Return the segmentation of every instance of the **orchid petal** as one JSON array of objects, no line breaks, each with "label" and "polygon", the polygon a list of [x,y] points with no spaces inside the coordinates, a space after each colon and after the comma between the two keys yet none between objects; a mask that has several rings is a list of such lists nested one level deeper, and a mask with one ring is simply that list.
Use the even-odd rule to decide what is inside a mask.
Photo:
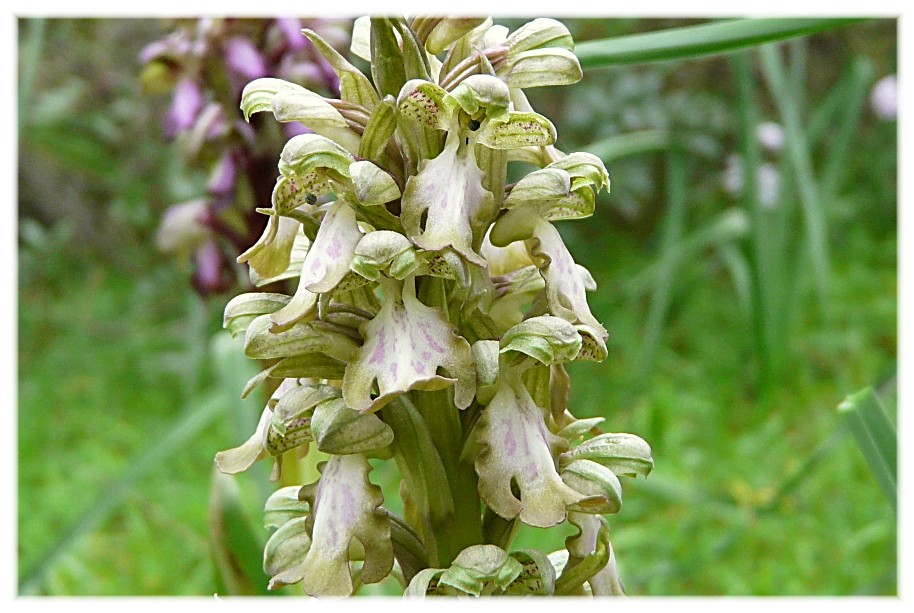
[{"label": "orchid petal", "polygon": [[[564,521],[567,507],[586,498],[563,483],[556,470],[554,457],[565,441],[549,433],[545,425],[542,409],[536,406],[524,386],[504,375],[495,396],[484,410],[476,427],[476,439],[481,448],[476,458],[475,466],[479,479],[479,493],[485,503],[500,516],[510,519],[519,516],[521,521],[532,526],[548,527]],[[520,490],[520,500],[512,492],[512,479]]]},{"label": "orchid petal", "polygon": [[[364,329],[365,342],[348,364],[343,380],[343,396],[348,406],[361,411],[376,411],[396,397],[411,389],[436,390],[455,385],[455,404],[460,410],[469,406],[475,391],[475,370],[469,343],[455,332],[451,324],[443,318],[440,311],[422,304],[415,296],[412,280],[403,283],[401,298],[386,293],[379,313]],[[377,381],[379,395],[375,399],[371,398],[372,385]],[[445,377],[437,374],[438,367],[443,367],[451,377]]]},{"label": "orchid petal", "polygon": [[259,316],[274,312],[287,304],[290,298],[283,294],[260,292],[240,294],[228,302],[224,310],[223,325],[234,337],[239,333],[246,331],[250,323]]},{"label": "orchid petal", "polygon": [[352,571],[349,564],[350,541],[355,538],[362,546],[365,553],[360,579],[364,583],[375,583],[388,575],[393,565],[393,551],[387,514],[379,507],[383,502],[382,489],[370,483],[368,475],[372,468],[363,455],[354,454],[333,457],[321,467],[321,477],[319,481],[303,488],[299,496],[308,499],[311,504],[311,512],[306,520],[311,542],[297,566],[306,593],[317,596],[350,595],[353,590]]},{"label": "orchid petal", "polygon": [[529,50],[541,48],[561,48],[573,51],[574,42],[566,26],[557,20],[546,18],[538,18],[523,25],[508,36],[504,42],[512,54],[522,53]]},{"label": "orchid petal", "polygon": [[602,338],[608,335],[604,327],[594,318],[587,303],[584,283],[577,271],[576,264],[555,227],[541,218],[537,218],[534,223],[534,237],[528,244],[532,255],[542,259],[541,272],[545,281],[547,298],[551,312],[573,323],[582,323],[594,328]]},{"label": "orchid petal", "polygon": [[502,150],[522,148],[528,146],[545,146],[553,144],[556,139],[556,131],[554,125],[544,116],[531,112],[517,112],[511,111],[503,121],[490,120],[487,125],[480,129],[477,142],[490,148]]},{"label": "orchid petal", "polygon": [[317,294],[330,291],[341,281],[348,271],[355,248],[362,236],[357,224],[354,209],[344,200],[339,200],[332,205],[323,220],[317,235],[303,262],[298,288],[290,303],[270,316],[276,328],[287,327],[305,317],[312,312],[317,302]]},{"label": "orchid petal", "polygon": [[[416,245],[430,251],[438,251],[451,247],[471,263],[484,266],[486,261],[473,250],[474,220],[479,219],[482,213],[492,207],[493,195],[482,187],[483,174],[476,162],[472,147],[463,143],[463,137],[456,129],[449,133],[443,152],[433,159],[425,161],[420,165],[419,173],[408,180],[403,194],[401,219],[408,235]],[[425,226],[421,227],[421,218],[427,210],[427,220]]]},{"label": "orchid petal", "polygon": [[265,504],[264,511],[264,528],[279,528],[291,521],[306,515],[309,507],[308,502],[300,500],[298,496],[301,486],[290,486],[281,488],[270,495]]},{"label": "orchid petal", "polygon": [[398,96],[397,106],[400,116],[435,129],[447,129],[451,124],[456,105],[453,99],[444,89],[433,83],[420,79],[413,79],[404,84]]},{"label": "orchid petal", "polygon": [[637,436],[625,433],[606,433],[595,437],[581,444],[574,449],[561,454],[560,465],[564,467],[577,460],[592,460],[612,470],[615,474],[633,477],[637,475],[647,476],[652,470],[654,465],[650,447],[644,440]]},{"label": "orchid petal", "polygon": [[447,49],[450,45],[468,34],[481,25],[486,22],[486,18],[480,17],[444,17],[434,27],[428,35],[425,41],[425,46],[430,54],[435,55]]},{"label": "orchid petal", "polygon": [[270,456],[265,448],[264,441],[270,423],[271,411],[267,407],[262,414],[256,430],[250,438],[238,447],[216,453],[215,462],[219,471],[228,474],[237,474],[245,471],[257,461]]},{"label": "orchid petal", "polygon": [[359,203],[370,206],[377,205],[383,205],[400,197],[401,193],[392,177],[376,165],[369,161],[357,161],[350,165],[349,172],[354,188],[354,194]]}]

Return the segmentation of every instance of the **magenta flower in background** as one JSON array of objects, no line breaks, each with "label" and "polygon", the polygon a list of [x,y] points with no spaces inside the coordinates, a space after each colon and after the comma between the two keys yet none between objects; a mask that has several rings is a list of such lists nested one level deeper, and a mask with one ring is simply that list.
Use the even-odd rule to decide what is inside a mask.
[{"label": "magenta flower in background", "polygon": [[175,88],[171,106],[166,116],[164,124],[165,136],[170,139],[174,138],[179,134],[190,129],[195,123],[204,103],[204,98],[199,86],[193,78],[188,77],[180,80]]},{"label": "magenta flower in background", "polygon": [[237,35],[226,41],[224,48],[226,65],[234,72],[247,79],[253,79],[266,76],[268,72],[263,56],[249,39]]}]

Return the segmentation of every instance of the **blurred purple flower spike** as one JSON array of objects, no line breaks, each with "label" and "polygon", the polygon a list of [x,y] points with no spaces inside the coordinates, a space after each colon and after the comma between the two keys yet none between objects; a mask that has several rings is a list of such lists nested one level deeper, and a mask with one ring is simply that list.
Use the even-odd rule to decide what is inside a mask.
[{"label": "blurred purple flower spike", "polygon": [[226,291],[231,285],[230,281],[226,278],[222,252],[217,243],[214,239],[209,239],[199,246],[194,255],[196,267],[193,279],[193,285],[200,294],[205,295],[213,293],[220,293]]},{"label": "blurred purple flower spike", "polygon": [[267,76],[268,71],[263,56],[250,40],[244,37],[236,36],[226,42],[224,48],[226,63],[231,70],[246,79],[254,79]]},{"label": "blurred purple flower spike", "polygon": [[176,62],[189,53],[191,46],[191,42],[185,32],[177,32],[165,38],[152,42],[142,49],[139,55],[139,60],[143,65],[155,60],[171,61]]},{"label": "blurred purple flower spike", "polygon": [[292,138],[299,135],[312,133],[312,131],[304,125],[298,122],[290,122],[282,124],[282,128],[284,133],[288,139]]},{"label": "blurred purple flower spike", "polygon": [[278,18],[276,21],[277,26],[283,34],[290,49],[294,51],[304,49],[307,45],[307,38],[301,33],[302,25],[299,19],[295,18]]},{"label": "blurred purple flower spike", "polygon": [[200,87],[193,78],[184,78],[176,85],[171,106],[165,118],[164,127],[166,138],[172,139],[193,126],[203,106],[204,100]]},{"label": "blurred purple flower spike", "polygon": [[238,166],[234,149],[230,150],[222,155],[218,163],[211,173],[207,187],[207,192],[213,197],[215,207],[218,211],[226,208],[232,203],[234,195]]}]

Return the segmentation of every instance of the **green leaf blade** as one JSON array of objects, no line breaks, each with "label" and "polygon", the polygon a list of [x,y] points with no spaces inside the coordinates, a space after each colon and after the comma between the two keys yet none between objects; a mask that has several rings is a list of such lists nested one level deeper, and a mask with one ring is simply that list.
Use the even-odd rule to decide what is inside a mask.
[{"label": "green leaf blade", "polygon": [[897,434],[882,405],[872,388],[868,387],[850,396],[839,405],[838,409],[858,443],[867,462],[893,509],[897,512]]},{"label": "green leaf blade", "polygon": [[612,65],[684,59],[727,53],[740,49],[791,38],[810,35],[822,31],[858,23],[861,19],[835,18],[801,19],[793,18],[765,18],[761,19],[736,19],[654,32],[579,43],[575,48],[575,52],[584,70]]}]

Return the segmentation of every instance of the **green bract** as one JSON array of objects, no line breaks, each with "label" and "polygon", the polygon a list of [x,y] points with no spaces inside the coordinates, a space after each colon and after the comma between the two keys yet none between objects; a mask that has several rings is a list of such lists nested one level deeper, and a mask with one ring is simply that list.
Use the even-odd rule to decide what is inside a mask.
[{"label": "green bract", "polygon": [[[414,17],[357,19],[351,51],[371,63],[370,78],[310,31],[304,32],[340,78],[340,100],[325,99],[300,86],[271,78],[257,79],[246,87],[240,104],[245,117],[269,110],[278,121],[302,123],[314,133],[293,137],[283,149],[271,202],[256,210],[269,217],[262,238],[238,258],[249,265],[252,282],[271,291],[239,295],[226,306],[224,324],[235,335],[244,334],[244,353],[263,368],[244,388],[245,396],[262,383],[274,390],[251,439],[215,457],[220,471],[237,474],[261,459],[275,458],[273,477],[287,480],[266,503],[265,524],[274,529],[263,557],[271,588],[300,582],[309,595],[346,595],[393,572],[411,595],[621,594],[604,515],[621,510],[621,476],[647,475],[653,465],[648,444],[631,434],[599,434],[600,418],[577,420],[569,407],[570,380],[565,363],[607,358],[606,329],[590,310],[584,292],[597,289],[593,277],[573,260],[554,223],[593,215],[598,191],[610,188],[605,165],[594,155],[558,151],[554,124],[531,108],[521,88],[573,83],[582,77],[569,32],[556,20],[537,19],[512,33],[485,18]],[[545,528],[570,520],[580,531],[560,553],[509,550],[519,522]],[[370,462],[394,461],[401,475],[402,517],[383,508],[384,492],[369,480]],[[298,461],[312,446],[326,458],[319,481],[307,486],[289,485],[281,464]],[[507,164],[518,159],[540,167],[507,187]]]}]

